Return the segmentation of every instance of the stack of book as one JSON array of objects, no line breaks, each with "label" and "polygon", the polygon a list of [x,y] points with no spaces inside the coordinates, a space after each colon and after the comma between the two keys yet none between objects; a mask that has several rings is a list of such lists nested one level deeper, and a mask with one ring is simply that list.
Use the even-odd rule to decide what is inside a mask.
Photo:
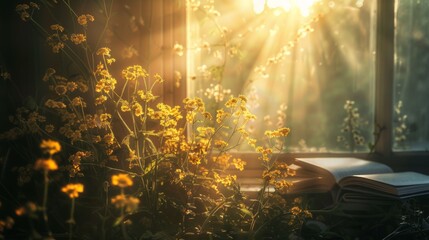
[{"label": "stack of book", "polygon": [[332,194],[333,200],[343,202],[385,202],[389,200],[401,200],[420,196],[429,195],[429,176],[416,172],[395,172],[388,166],[381,163],[355,158],[296,158],[292,167],[296,172],[296,177],[292,179],[293,185],[288,189],[288,193],[294,194],[319,193],[328,192]]}]

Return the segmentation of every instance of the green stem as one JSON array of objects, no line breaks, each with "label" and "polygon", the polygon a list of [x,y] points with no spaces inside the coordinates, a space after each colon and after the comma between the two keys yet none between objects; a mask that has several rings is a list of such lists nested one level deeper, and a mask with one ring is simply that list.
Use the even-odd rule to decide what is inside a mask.
[{"label": "green stem", "polygon": [[71,240],[73,237],[73,226],[75,223],[74,217],[75,205],[75,198],[71,198],[71,202],[70,219],[68,220],[69,226],[69,240]]},{"label": "green stem", "polygon": [[[120,212],[120,216],[121,224],[120,222],[122,234],[124,238],[125,239],[129,239],[129,238],[126,231],[126,227],[124,221],[125,213],[124,215],[125,206],[122,206]],[[121,188],[121,195],[125,197],[124,190],[124,188]]]},{"label": "green stem", "polygon": [[209,214],[203,223],[201,227],[200,232],[204,232],[203,231],[208,223],[209,223],[209,219],[219,210],[226,204],[226,200],[222,202],[213,209]]},{"label": "green stem", "polygon": [[45,224],[48,236],[51,237],[52,237],[52,233],[49,227],[48,221],[47,206],[48,194],[49,182],[49,178],[48,176],[49,170],[45,169],[47,170],[44,170],[44,190],[42,207],[43,217]]}]

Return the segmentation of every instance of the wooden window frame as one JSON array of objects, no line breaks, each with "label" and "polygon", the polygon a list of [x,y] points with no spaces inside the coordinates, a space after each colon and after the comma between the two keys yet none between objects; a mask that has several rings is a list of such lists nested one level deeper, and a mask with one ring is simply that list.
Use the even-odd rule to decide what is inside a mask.
[{"label": "wooden window frame", "polygon": [[[374,128],[382,129],[373,153],[280,153],[274,156],[292,161],[295,157],[355,157],[368,159],[383,162],[398,170],[416,170],[425,171],[423,167],[427,165],[424,160],[429,157],[429,153],[425,152],[393,152],[393,125],[392,121],[393,113],[394,66],[395,4],[396,0],[376,0],[376,35],[375,39],[376,43],[376,54],[375,65],[376,69],[375,78],[375,100]],[[185,46],[187,41],[186,24],[189,19],[188,12],[185,6],[181,5],[176,1],[163,0],[161,1],[153,1],[163,5],[163,27],[164,31],[163,40],[164,46],[168,46],[172,48],[174,44],[178,42]],[[182,75],[181,86],[179,89],[174,89],[174,82],[170,81],[171,84],[166,86],[164,90],[165,95],[164,98],[169,102],[180,104],[181,99],[187,96],[188,81],[187,76],[186,55],[179,57],[171,57],[168,52],[165,52],[163,73],[166,79],[174,80],[174,71],[180,71]],[[260,165],[257,153],[247,152],[235,153],[239,157],[248,161],[248,169],[252,170],[259,169]],[[242,175],[249,175],[245,173]]]}]

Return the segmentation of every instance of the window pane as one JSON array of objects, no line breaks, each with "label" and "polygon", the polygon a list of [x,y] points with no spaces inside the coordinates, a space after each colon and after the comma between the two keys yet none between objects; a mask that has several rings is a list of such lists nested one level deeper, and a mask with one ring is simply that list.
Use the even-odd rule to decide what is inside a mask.
[{"label": "window pane", "polygon": [[368,144],[372,143],[374,83],[374,53],[375,1],[272,1],[268,0],[264,9],[263,1],[246,0],[236,1],[216,0],[218,1],[191,1],[189,8],[188,37],[188,73],[190,85],[190,95],[204,98],[213,112],[231,95],[245,94],[249,100],[248,105],[258,118],[248,126],[260,140],[265,130],[284,126],[292,129],[287,141],[288,151],[300,152],[319,151],[369,151]]},{"label": "window pane", "polygon": [[394,150],[399,151],[429,151],[429,127],[428,123],[429,117],[429,47],[429,15],[427,14],[429,10],[429,1],[411,0],[406,0],[402,1],[398,0],[396,4],[395,52],[395,92],[394,97],[395,107],[393,123],[394,123]]}]

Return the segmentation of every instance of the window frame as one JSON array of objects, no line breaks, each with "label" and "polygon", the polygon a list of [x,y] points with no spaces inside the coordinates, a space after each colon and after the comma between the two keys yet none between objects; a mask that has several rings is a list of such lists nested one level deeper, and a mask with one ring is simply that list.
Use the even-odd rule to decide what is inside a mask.
[{"label": "window frame", "polygon": [[[393,113],[394,67],[395,11],[396,0],[376,0],[376,35],[375,39],[376,43],[375,78],[374,121],[374,130],[381,130],[375,146],[374,152],[354,153],[337,153],[333,152],[325,153],[278,153],[274,157],[285,159],[292,162],[295,157],[352,157],[363,158],[386,163],[396,170],[412,170],[425,171],[429,173],[429,169],[425,170],[424,166],[428,165],[423,161],[429,157],[429,152],[419,151],[409,151],[393,152]],[[180,58],[181,64],[179,64],[182,70],[182,77],[186,83],[181,85],[182,90],[180,94],[174,97],[175,103],[180,104],[177,100],[181,97],[188,96],[189,82],[187,75],[188,70],[186,54]],[[233,154],[248,161],[248,169],[257,169],[261,167],[257,160],[258,154],[250,152],[240,152]],[[184,32],[180,31],[176,31],[173,36],[176,42],[180,41],[185,46],[189,40],[187,34],[186,26]],[[186,16],[183,23],[186,25],[190,18],[187,7],[183,7],[174,13]],[[168,76],[172,76],[174,72],[163,71]],[[173,70],[177,60],[173,60],[173,67],[169,69]],[[163,18],[170,21],[171,15]],[[163,1],[169,6],[168,1]]]}]

